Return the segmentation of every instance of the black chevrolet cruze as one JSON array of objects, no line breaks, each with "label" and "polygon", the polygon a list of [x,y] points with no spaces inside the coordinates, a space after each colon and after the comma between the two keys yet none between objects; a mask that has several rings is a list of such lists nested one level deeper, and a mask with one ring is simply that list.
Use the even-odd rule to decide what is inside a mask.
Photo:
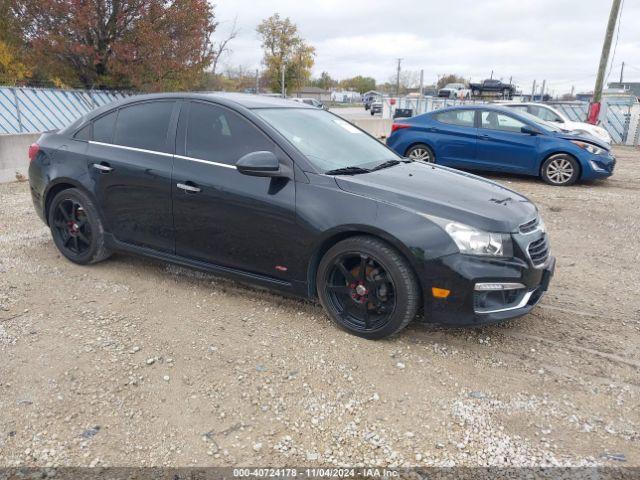
[{"label": "black chevrolet cruze", "polygon": [[422,309],[427,322],[460,326],[500,321],[528,313],[546,291],[554,269],[545,228],[535,206],[524,197],[491,181],[445,167],[404,159],[361,130],[329,112],[284,100],[240,94],[164,94],[133,97],[95,110],[61,131],[43,134],[30,148],[29,181],[36,211],[50,228],[57,248],[72,262],[88,264],[104,260],[114,251],[130,252],[209,271],[299,296],[319,299],[329,316],[348,331],[370,339],[386,337],[403,329]]}]

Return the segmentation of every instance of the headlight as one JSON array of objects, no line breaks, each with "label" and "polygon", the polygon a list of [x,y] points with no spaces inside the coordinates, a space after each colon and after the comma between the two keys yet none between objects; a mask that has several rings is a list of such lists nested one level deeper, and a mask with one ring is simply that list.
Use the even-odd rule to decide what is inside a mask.
[{"label": "headlight", "polygon": [[597,155],[601,154],[605,152],[605,150],[596,146],[592,144],[576,140],[572,140],[571,142],[576,145],[595,155]]},{"label": "headlight", "polygon": [[445,230],[455,242],[461,253],[465,254],[497,256],[504,256],[512,254],[511,241],[510,236],[506,234],[485,232],[463,224],[455,222],[450,222],[445,225]]},{"label": "headlight", "polygon": [[424,217],[432,221],[444,229],[457,246],[461,253],[472,255],[500,256],[507,257],[513,256],[513,248],[511,234],[486,232],[468,225],[446,219],[439,217],[426,214],[420,214]]}]

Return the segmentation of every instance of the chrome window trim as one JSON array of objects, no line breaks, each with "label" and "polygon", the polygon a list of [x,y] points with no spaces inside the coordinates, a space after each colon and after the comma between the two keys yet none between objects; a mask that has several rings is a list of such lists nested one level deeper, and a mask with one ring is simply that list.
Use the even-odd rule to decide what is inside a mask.
[{"label": "chrome window trim", "polygon": [[91,140],[88,143],[92,144],[117,148],[144,153],[148,153],[153,154],[170,157],[173,157],[174,155],[169,153],[163,152],[132,147],[127,146],[108,143],[99,142]]},{"label": "chrome window trim", "polygon": [[180,159],[197,162],[202,163],[209,164],[221,167],[237,170],[237,166],[208,160],[206,160],[192,157],[179,155],[176,154],[175,157]]},{"label": "chrome window trim", "polygon": [[127,150],[143,153],[148,153],[162,156],[179,158],[180,159],[202,163],[237,170],[236,166],[218,162],[201,159],[192,157],[179,155],[169,154],[169,153],[126,146],[108,143],[100,142],[91,140],[87,143],[98,145],[117,148]]}]

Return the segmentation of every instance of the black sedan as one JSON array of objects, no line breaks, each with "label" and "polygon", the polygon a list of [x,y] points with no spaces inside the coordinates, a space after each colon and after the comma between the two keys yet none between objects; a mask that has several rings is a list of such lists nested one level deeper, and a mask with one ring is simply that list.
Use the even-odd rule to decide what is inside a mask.
[{"label": "black sedan", "polygon": [[55,244],[67,259],[83,265],[105,260],[113,251],[130,252],[209,271],[303,297],[318,298],[332,319],[352,333],[375,340],[401,331],[423,308],[426,321],[451,325],[477,325],[523,315],[532,309],[547,288],[554,266],[544,226],[534,205],[519,194],[486,180],[441,166],[405,159],[356,127],[333,114],[286,100],[239,94],[165,94],[133,97],[98,109],[58,132],[45,134],[29,149],[30,161],[29,177],[35,210],[50,228]]}]

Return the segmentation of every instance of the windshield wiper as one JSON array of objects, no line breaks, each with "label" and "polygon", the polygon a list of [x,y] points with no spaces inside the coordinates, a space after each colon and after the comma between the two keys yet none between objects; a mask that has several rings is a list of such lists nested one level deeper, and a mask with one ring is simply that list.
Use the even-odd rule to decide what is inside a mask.
[{"label": "windshield wiper", "polygon": [[389,160],[384,162],[377,165],[370,170],[374,171],[386,168],[397,165],[401,162],[398,160]]},{"label": "windshield wiper", "polygon": [[354,166],[339,168],[331,170],[325,172],[325,174],[330,175],[350,175],[368,173],[372,170],[370,170],[365,168]]}]

